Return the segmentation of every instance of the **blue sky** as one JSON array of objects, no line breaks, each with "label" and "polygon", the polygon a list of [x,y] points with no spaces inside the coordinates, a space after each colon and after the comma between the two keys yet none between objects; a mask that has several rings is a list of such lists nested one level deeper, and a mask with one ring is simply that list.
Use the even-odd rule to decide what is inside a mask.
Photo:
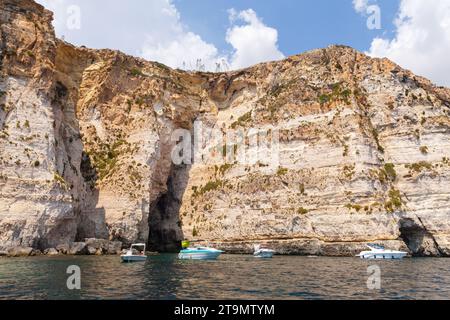
[{"label": "blue sky", "polygon": [[366,17],[355,12],[352,0],[316,0],[312,1],[304,0],[213,0],[175,0],[174,3],[181,13],[182,19],[192,30],[201,35],[205,40],[213,43],[223,50],[231,50],[230,46],[226,43],[223,36],[229,26],[227,10],[233,8],[239,11],[251,8],[260,16],[266,25],[276,28],[279,34],[279,48],[287,56],[297,54],[312,49],[325,47],[331,44],[343,44],[351,46],[361,51],[368,51],[375,36],[392,35],[395,28],[393,22],[399,6],[400,0],[381,0],[376,2],[381,7],[382,30],[369,30],[366,26]]},{"label": "blue sky", "polygon": [[[129,54],[164,63],[175,68],[217,71],[234,70],[262,62],[281,59],[313,49],[326,47],[332,44],[344,44],[375,57],[387,57],[400,65],[441,85],[450,86],[450,0],[252,0],[35,0],[55,12],[54,24],[57,35],[76,45],[84,45],[88,47],[118,49]],[[367,28],[367,22],[374,22],[373,18],[379,18],[379,28]]]}]

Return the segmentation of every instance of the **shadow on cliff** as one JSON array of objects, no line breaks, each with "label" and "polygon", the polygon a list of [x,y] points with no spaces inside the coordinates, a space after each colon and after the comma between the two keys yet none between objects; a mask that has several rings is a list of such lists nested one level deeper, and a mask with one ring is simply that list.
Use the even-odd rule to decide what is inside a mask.
[{"label": "shadow on cliff", "polygon": [[420,218],[418,218],[418,221],[408,218],[404,218],[400,220],[400,237],[405,243],[412,252],[413,256],[421,256],[438,255],[445,256],[444,252],[441,252],[440,248],[433,235],[426,228],[423,224]]},{"label": "shadow on cliff", "polygon": [[173,165],[167,181],[167,193],[163,194],[154,202],[150,204],[149,223],[149,230],[148,245],[149,249],[153,251],[173,253],[178,252],[181,248],[181,242],[184,238],[180,216],[180,210],[183,198],[189,179],[190,166],[185,165],[177,166]]},{"label": "shadow on cliff", "polygon": [[[64,178],[66,184],[71,195],[75,219],[72,223],[61,227],[63,230],[59,231],[60,228],[56,228],[55,232],[61,232],[60,238],[67,242],[76,241],[83,242],[87,238],[91,238],[108,239],[109,235],[106,227],[105,212],[105,208],[97,208],[99,197],[99,190],[95,188],[98,177],[98,173],[96,169],[93,165],[89,156],[85,151],[77,118],[75,107],[76,103],[73,99],[74,94],[70,92],[67,85],[57,80],[55,87],[55,96],[52,102],[55,119],[54,125],[55,145],[57,157],[57,174]],[[67,234],[73,234],[69,227],[76,230],[74,239],[67,239]]]},{"label": "shadow on cliff", "polygon": [[87,238],[109,239],[109,235],[106,223],[106,212],[103,207],[99,208],[97,206],[99,199],[99,190],[95,187],[98,177],[98,173],[95,167],[92,165],[90,157],[83,151],[82,156],[80,169],[87,192],[86,198],[84,203],[80,204],[79,219],[76,240],[79,241],[83,241]]}]

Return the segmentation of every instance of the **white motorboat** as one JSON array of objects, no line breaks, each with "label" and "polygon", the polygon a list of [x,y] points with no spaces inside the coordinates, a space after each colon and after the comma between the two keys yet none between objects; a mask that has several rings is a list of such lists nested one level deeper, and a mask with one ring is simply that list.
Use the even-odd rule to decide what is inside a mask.
[{"label": "white motorboat", "polygon": [[261,258],[272,258],[275,252],[274,250],[263,248],[259,245],[255,245],[254,248],[255,249],[254,253],[254,257]]},{"label": "white motorboat", "polygon": [[218,258],[223,252],[223,251],[212,248],[204,247],[189,247],[180,251],[178,258],[184,260],[214,260]]},{"label": "white motorboat", "polygon": [[388,250],[384,247],[380,245],[374,244],[369,244],[366,246],[372,250],[368,251],[362,251],[358,256],[362,259],[401,259],[405,257],[409,253],[401,251],[389,250]]},{"label": "white motorboat", "polygon": [[[146,261],[147,257],[145,254],[146,250],[146,245],[144,244],[139,243],[137,244],[132,244],[129,250],[123,255],[121,255],[121,258],[122,262],[133,262]],[[134,255],[133,250],[140,252],[139,254],[135,254]],[[140,247],[143,250],[139,250]]]}]

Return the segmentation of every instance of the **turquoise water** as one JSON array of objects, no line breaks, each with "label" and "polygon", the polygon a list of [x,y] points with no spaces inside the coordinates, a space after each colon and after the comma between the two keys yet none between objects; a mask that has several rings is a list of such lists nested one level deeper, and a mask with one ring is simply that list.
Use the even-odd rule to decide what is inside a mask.
[{"label": "turquoise water", "polygon": [[[277,256],[270,260],[259,260],[251,256],[235,255],[223,255],[216,261],[179,261],[175,255],[150,256],[146,263],[122,264],[117,256],[44,257],[24,258],[0,258],[0,299],[251,299],[450,299],[450,259],[424,258],[405,259],[401,261],[363,261],[357,258],[317,258],[282,256]],[[69,276],[66,271],[69,265],[78,265],[81,270],[81,291],[67,289],[66,281]],[[372,265],[378,265],[381,271],[381,290],[371,290],[367,289],[367,268]]]}]

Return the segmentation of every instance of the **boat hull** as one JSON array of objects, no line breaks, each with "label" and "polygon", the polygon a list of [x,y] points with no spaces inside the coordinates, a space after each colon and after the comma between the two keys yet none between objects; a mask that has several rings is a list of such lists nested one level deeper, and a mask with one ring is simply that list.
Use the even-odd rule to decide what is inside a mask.
[{"label": "boat hull", "polygon": [[147,256],[132,256],[122,255],[121,258],[122,262],[128,263],[135,262],[140,262],[145,261],[147,260]]},{"label": "boat hull", "polygon": [[257,258],[269,259],[273,257],[274,253],[275,252],[266,251],[262,252],[254,253],[254,257]]},{"label": "boat hull", "polygon": [[400,253],[402,252],[396,253],[380,253],[369,252],[365,253],[362,253],[359,255],[361,259],[369,260],[376,259],[384,259],[399,260],[404,258],[405,256],[406,258],[407,253]]},{"label": "boat hull", "polygon": [[178,258],[182,260],[215,260],[222,254],[220,253],[179,253]]},{"label": "boat hull", "polygon": [[183,250],[179,253],[178,258],[182,260],[216,260],[223,252],[219,250],[211,249],[206,250],[192,249],[185,249],[187,250]]}]

